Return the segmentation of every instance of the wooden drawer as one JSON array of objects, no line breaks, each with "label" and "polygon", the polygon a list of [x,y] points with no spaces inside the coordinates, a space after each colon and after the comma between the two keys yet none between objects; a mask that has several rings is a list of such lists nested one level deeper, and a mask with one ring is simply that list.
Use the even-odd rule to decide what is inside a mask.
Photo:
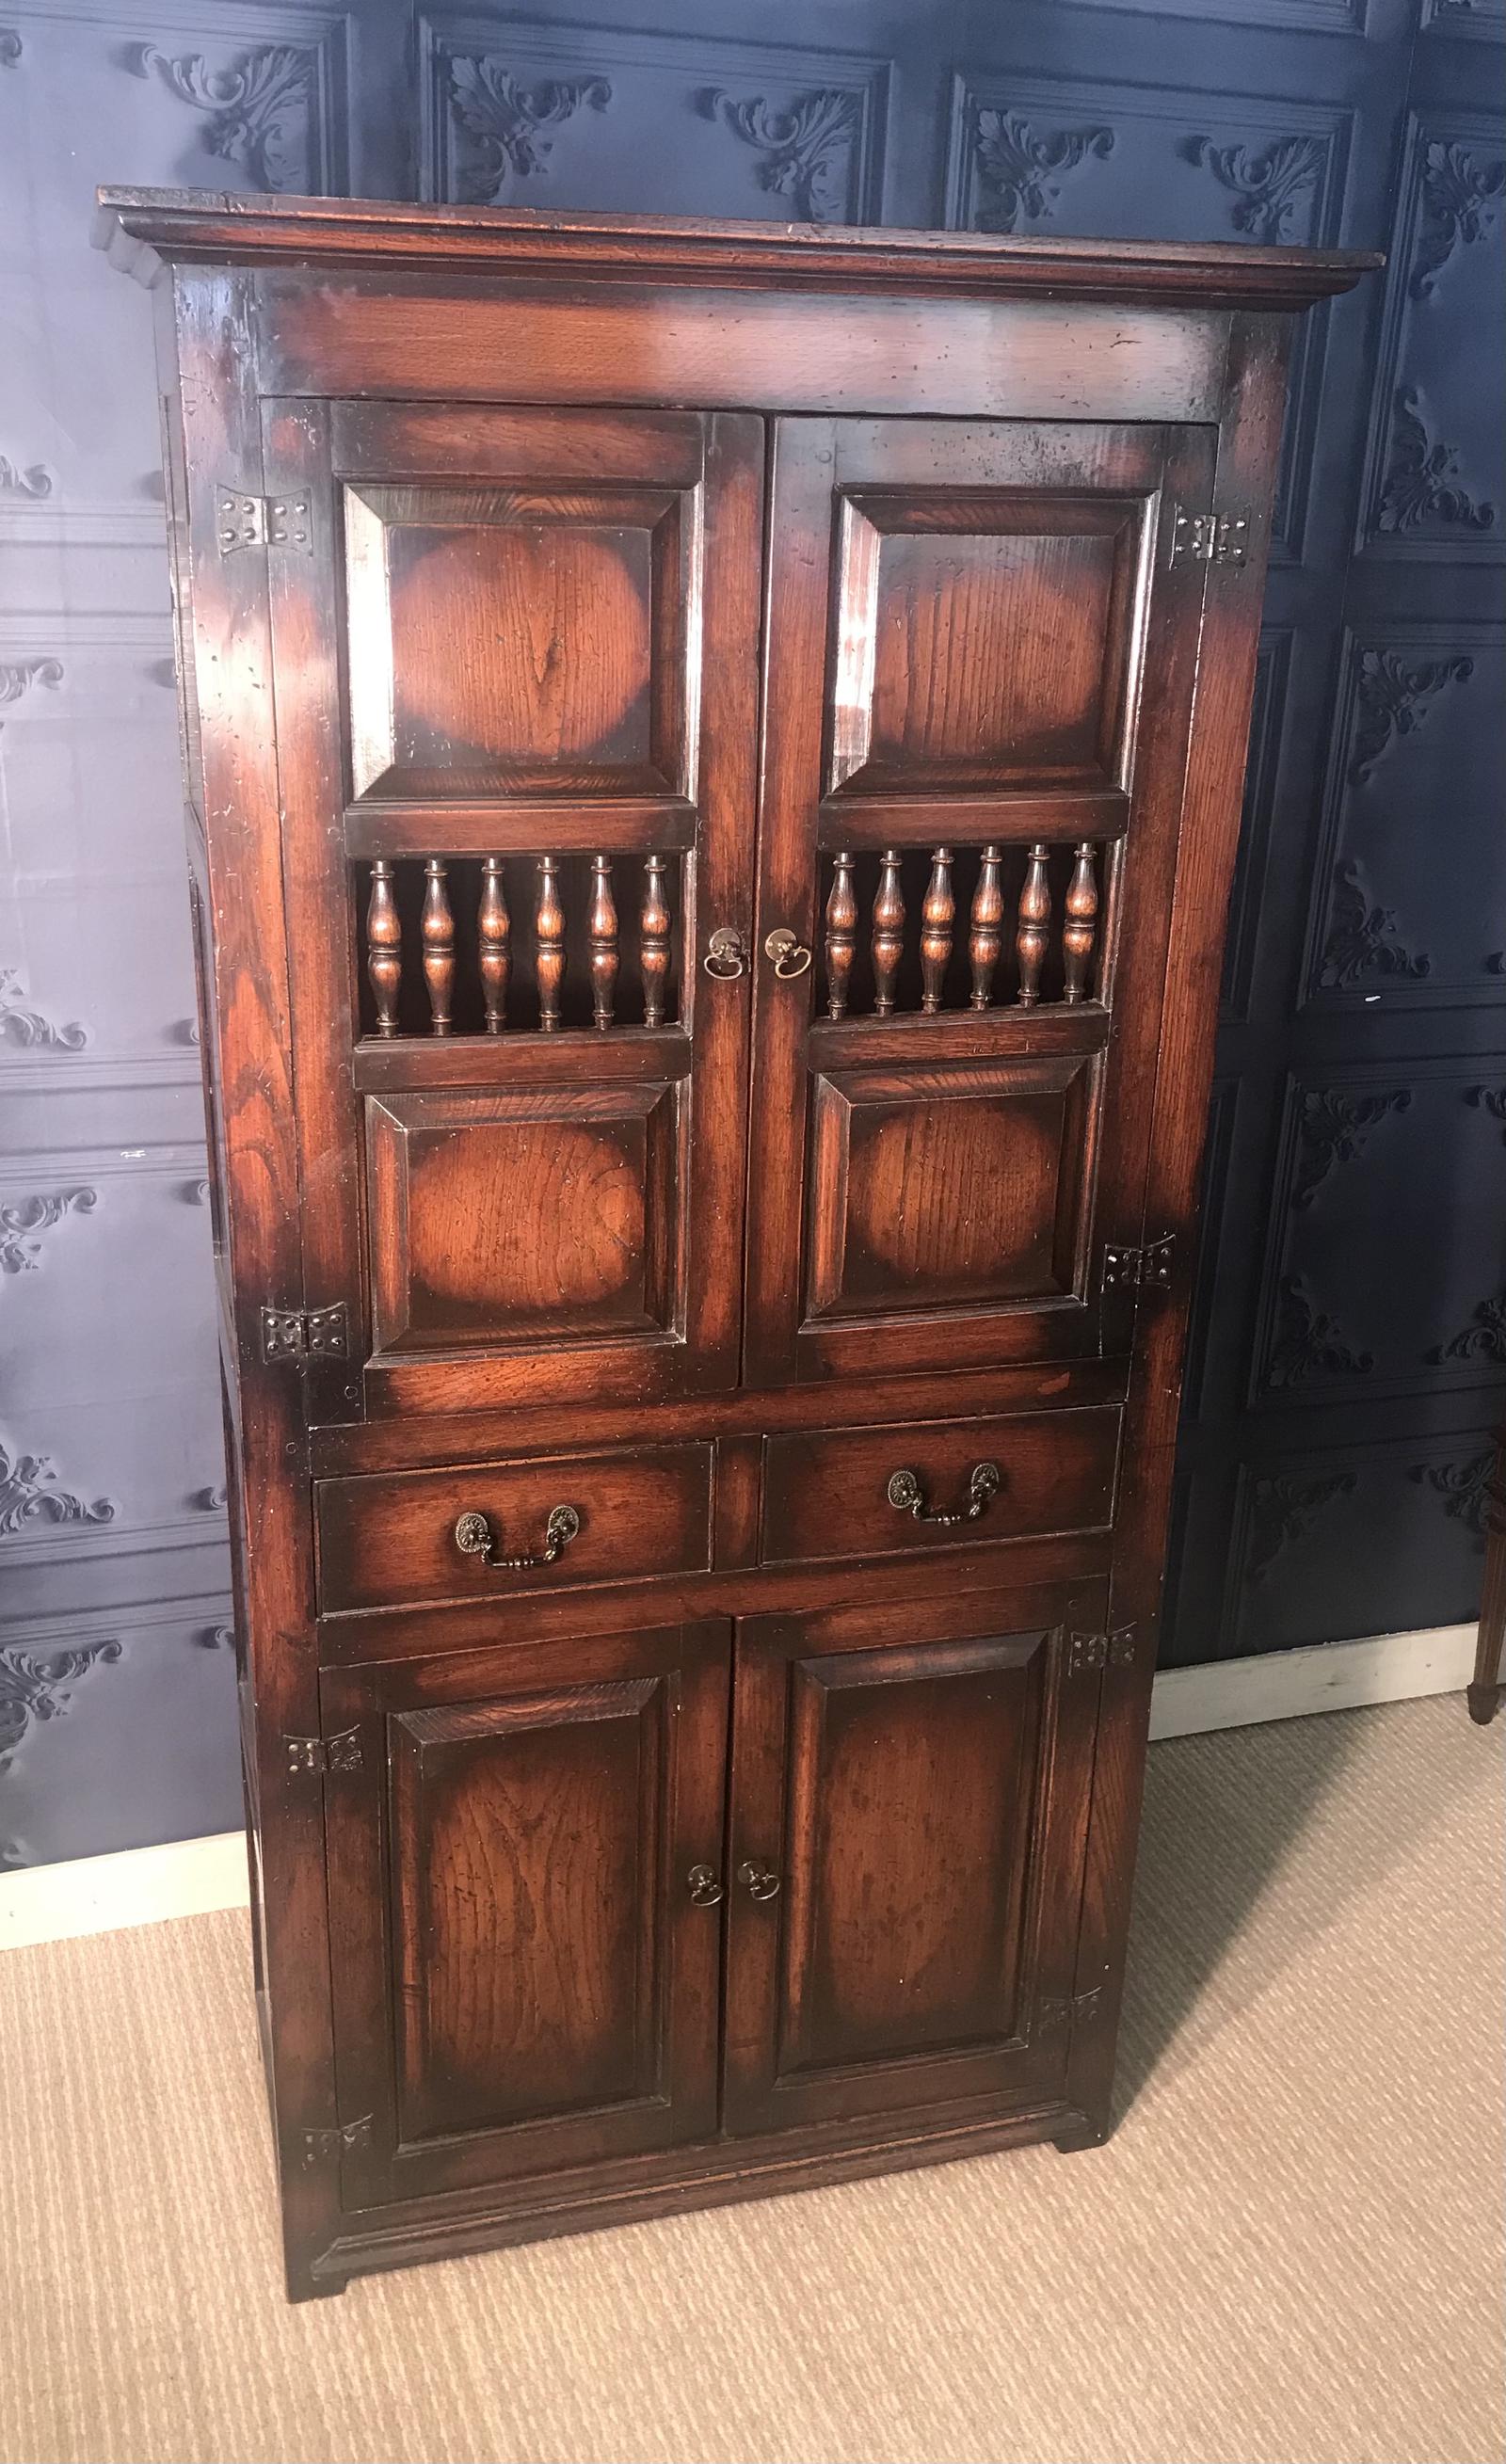
[{"label": "wooden drawer", "polygon": [[[612,1453],[545,1457],[388,1476],[337,1479],[318,1484],[316,1494],[321,1602],[324,1611],[356,1610],[422,1601],[511,1596],[531,1590],[556,1590],[707,1569],[711,1561],[711,1446],[688,1442]],[[567,1506],[579,1524],[551,1561],[516,1568],[491,1564],[456,1545],[456,1524],[464,1514],[487,1518],[497,1557],[543,1557],[552,1513]]]},{"label": "wooden drawer", "polygon": [[[781,1435],[765,1441],[761,1556],[765,1564],[911,1554],[931,1548],[1103,1529],[1113,1517],[1120,1417],[1117,1405],[1080,1410]],[[908,1472],[919,1493],[919,1514],[891,1500],[891,1482]],[[965,1516],[970,1500],[982,1502],[976,1515]]]}]

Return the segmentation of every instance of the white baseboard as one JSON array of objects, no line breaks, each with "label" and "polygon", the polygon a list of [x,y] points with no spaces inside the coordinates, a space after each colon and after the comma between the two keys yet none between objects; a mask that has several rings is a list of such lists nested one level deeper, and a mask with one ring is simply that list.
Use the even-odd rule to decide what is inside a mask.
[{"label": "white baseboard", "polygon": [[1461,1691],[1473,1674],[1477,1628],[1464,1624],[1339,1642],[1162,1671],[1154,1682],[1150,1735],[1155,1740],[1268,1722],[1317,1712]]},{"label": "white baseboard", "polygon": [[[1154,1682],[1150,1733],[1153,1741],[1330,1710],[1462,1690],[1473,1672],[1476,1628],[1460,1624],[1163,1671]],[[247,1905],[249,1893],[244,1840],[238,1832],[31,1868],[0,1876],[0,1950]]]}]

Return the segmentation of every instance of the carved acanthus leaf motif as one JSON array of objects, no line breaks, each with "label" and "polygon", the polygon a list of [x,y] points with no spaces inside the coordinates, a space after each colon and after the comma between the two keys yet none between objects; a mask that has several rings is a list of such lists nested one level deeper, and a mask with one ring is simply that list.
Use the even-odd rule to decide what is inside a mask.
[{"label": "carved acanthus leaf motif", "polygon": [[41,1248],[40,1235],[62,1221],[66,1213],[91,1213],[98,1201],[98,1194],[93,1188],[80,1187],[51,1194],[39,1194],[0,1208],[0,1271],[11,1274],[37,1268]]},{"label": "carved acanthus leaf motif", "polygon": [[1291,1388],[1316,1375],[1340,1376],[1369,1374],[1375,1364],[1371,1353],[1355,1351],[1343,1341],[1337,1320],[1317,1310],[1299,1276],[1286,1277],[1280,1287],[1275,1328],[1265,1376],[1269,1387]]},{"label": "carved acanthus leaf motif", "polygon": [[82,1050],[90,1040],[87,1028],[76,1021],[58,1027],[38,1011],[26,1005],[18,977],[12,969],[0,968],[0,1045],[28,1049],[47,1047],[72,1051]]},{"label": "carved acanthus leaf motif", "polygon": [[1482,1539],[1496,1526],[1496,1507],[1491,1485],[1495,1461],[1495,1449],[1488,1449],[1465,1463],[1412,1465],[1409,1477],[1415,1482],[1427,1485],[1443,1497],[1445,1514],[1463,1523],[1472,1533]]},{"label": "carved acanthus leaf motif", "polygon": [[1431,444],[1418,408],[1419,397],[1414,388],[1403,387],[1396,394],[1389,457],[1382,488],[1377,525],[1382,533],[1396,535],[1414,529],[1428,519],[1482,531],[1492,529],[1497,517],[1495,504],[1474,500],[1464,488],[1452,484],[1457,475],[1457,453],[1445,443]]},{"label": "carved acanthus leaf motif", "polygon": [[18,660],[0,663],[0,706],[17,703],[32,690],[38,687],[54,691],[63,682],[64,671],[61,662],[53,656],[29,656]]},{"label": "carved acanthus leaf motif", "polygon": [[1472,1323],[1445,1344],[1434,1348],[1428,1355],[1431,1364],[1440,1366],[1451,1361],[1506,1363],[1506,1294],[1482,1300],[1474,1309]]},{"label": "carved acanthus leaf motif", "polygon": [[0,65],[8,66],[14,65],[21,57],[23,49],[22,38],[17,31],[8,28],[0,28]]},{"label": "carved acanthus leaf motif", "polygon": [[1461,143],[1434,142],[1426,146],[1422,181],[1422,212],[1409,286],[1412,297],[1421,300],[1430,297],[1438,275],[1458,247],[1478,242],[1493,229],[1495,213],[1506,189],[1506,160],[1480,165]]},{"label": "carved acanthus leaf motif", "polygon": [[31,1724],[59,1717],[69,1705],[71,1684],[94,1666],[122,1660],[122,1643],[111,1639],[44,1655],[33,1655],[16,1648],[0,1648],[0,1772],[8,1769]]},{"label": "carved acanthus leaf motif", "polygon": [[212,1485],[202,1487],[191,1493],[188,1502],[193,1510],[208,1513],[224,1513],[228,1503],[228,1490],[224,1485]]},{"label": "carved acanthus leaf motif", "polygon": [[1362,1152],[1366,1132],[1388,1115],[1406,1112],[1411,1101],[1409,1090],[1400,1089],[1360,1097],[1332,1089],[1305,1090],[1298,1118],[1297,1154],[1291,1203],[1294,1212],[1309,1208],[1319,1186],[1339,1163],[1356,1160]]},{"label": "carved acanthus leaf motif", "polygon": [[606,79],[543,80],[532,87],[521,86],[497,57],[455,54],[449,58],[450,103],[456,121],[477,147],[478,159],[460,174],[460,199],[472,203],[497,203],[501,197],[509,170],[520,178],[544,171],[552,144],[540,131],[565,122],[584,106],[603,112],[611,100],[611,87]]},{"label": "carved acanthus leaf motif", "polygon": [[1335,868],[1335,890],[1330,904],[1328,930],[1319,969],[1319,984],[1325,988],[1348,989],[1367,976],[1412,979],[1426,979],[1431,971],[1428,954],[1410,955],[1394,937],[1394,913],[1370,903],[1362,888],[1358,864],[1345,860]]},{"label": "carved acanthus leaf motif", "polygon": [[1485,1111],[1506,1130],[1506,1086],[1492,1089],[1482,1085],[1465,1089],[1465,1100],[1473,1106]]},{"label": "carved acanthus leaf motif", "polygon": [[260,188],[281,192],[305,185],[315,172],[314,120],[317,55],[311,48],[268,43],[249,49],[229,68],[213,71],[201,54],[168,57],[149,42],[133,46],[126,64],[142,78],[157,75],[184,101],[210,115],[204,146],[212,156],[243,165]]},{"label": "carved acanthus leaf motif", "polygon": [[0,495],[10,495],[35,500],[48,497],[54,491],[54,475],[44,464],[37,463],[23,469],[11,461],[7,456],[0,454]]},{"label": "carved acanthus leaf motif", "polygon": [[821,225],[839,221],[847,203],[847,184],[853,150],[861,123],[861,98],[851,90],[824,89],[799,94],[783,111],[762,97],[740,100],[715,88],[699,94],[697,104],[706,117],[722,121],[742,142],[761,155],[757,177],[763,189],[791,199],[798,218]]},{"label": "carved acanthus leaf motif", "polygon": [[1197,136],[1186,141],[1187,159],[1205,165],[1238,200],[1230,215],[1235,228],[1260,243],[1275,243],[1297,236],[1298,215],[1315,192],[1325,162],[1325,142],[1315,135],[1274,139],[1268,145],[1216,145],[1208,136]]},{"label": "carved acanthus leaf motif", "polygon": [[0,1443],[0,1534],[13,1534],[44,1527],[82,1524],[99,1525],[113,1521],[118,1507],[105,1497],[87,1504],[75,1493],[55,1487],[56,1471],[49,1457],[22,1454],[11,1457]]},{"label": "carved acanthus leaf motif", "polygon": [[1394,651],[1366,649],[1362,653],[1357,689],[1357,713],[1348,775],[1351,784],[1363,784],[1393,739],[1414,734],[1425,720],[1433,698],[1451,683],[1467,683],[1473,673],[1473,661],[1465,655],[1436,660],[1406,660]]},{"label": "carved acanthus leaf motif", "polygon": [[973,146],[982,199],[975,217],[978,230],[1007,233],[1015,230],[1022,219],[1035,221],[1050,216],[1058,199],[1062,175],[1080,165],[1091,155],[1106,160],[1114,151],[1115,134],[1110,126],[1038,136],[1020,113],[981,107],[975,113]]},{"label": "carved acanthus leaf motif", "polygon": [[193,1634],[192,1640],[197,1647],[209,1650],[233,1649],[234,1636],[233,1627],[229,1622],[198,1628]]},{"label": "carved acanthus leaf motif", "polygon": [[1347,1471],[1302,1483],[1286,1475],[1259,1475],[1251,1484],[1245,1579],[1250,1586],[1260,1584],[1274,1562],[1292,1543],[1309,1533],[1323,1507],[1340,1497],[1351,1494],[1357,1485],[1357,1474]]}]

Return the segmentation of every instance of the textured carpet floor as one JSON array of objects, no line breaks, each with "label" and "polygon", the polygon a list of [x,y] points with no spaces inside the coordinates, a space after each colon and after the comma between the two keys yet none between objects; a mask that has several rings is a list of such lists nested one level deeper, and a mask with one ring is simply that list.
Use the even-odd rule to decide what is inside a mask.
[{"label": "textured carpet floor", "polygon": [[1123,2070],[1126,2118],[1107,2148],[1066,2158],[1039,2149],[358,2282],[341,2300],[283,2306],[240,1918],[219,1915],[0,1956],[0,2453],[11,2464],[1497,2464],[1502,2440],[1502,1739],[1471,1729],[1458,1698],[1180,1741],[1154,1749]]}]

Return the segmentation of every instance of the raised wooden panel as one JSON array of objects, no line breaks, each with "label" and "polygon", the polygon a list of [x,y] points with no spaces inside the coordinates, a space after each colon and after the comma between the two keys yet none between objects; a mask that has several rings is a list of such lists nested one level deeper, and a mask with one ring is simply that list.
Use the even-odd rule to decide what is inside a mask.
[{"label": "raised wooden panel", "polygon": [[[321,1481],[316,1492],[321,1602],[326,1612],[382,1608],[408,1601],[506,1599],[516,1595],[703,1570],[711,1563],[711,1446],[706,1443],[652,1444],[609,1453],[534,1456],[524,1461],[474,1463],[453,1469]],[[551,1513],[562,1505],[571,1507],[579,1529],[552,1562],[500,1569],[455,1546],[455,1525],[462,1514],[483,1513],[493,1529],[496,1553],[510,1558],[541,1554]]]},{"label": "raised wooden panel", "polygon": [[[1107,1527],[1113,1510],[1120,1417],[1117,1406],[849,1429],[785,1432],[764,1440],[762,1558],[765,1564],[910,1554],[931,1548]],[[901,1470],[912,1473],[920,1497],[919,1513],[895,1504],[888,1485]],[[998,1472],[997,1485],[970,1517],[972,1474],[981,1463]]]},{"label": "raised wooden panel", "polygon": [[957,1066],[845,1072],[815,1078],[807,1305],[812,1319],[866,1312],[912,1314],[929,1309],[1070,1295],[1080,1287],[1097,1068],[1096,1057],[1067,1056]]},{"label": "raised wooden panel", "polygon": [[706,2133],[714,2122],[719,1913],[693,1901],[685,1878],[698,1861],[720,1865],[728,1651],[724,1627],[668,1628],[352,1671],[325,1679],[327,1724],[355,1728],[361,1760],[343,1763],[329,1789],[336,2008],[343,2079],[372,2123],[346,2161],[346,2193],[352,2204],[522,2175]]},{"label": "raised wooden panel", "polygon": [[[1049,2090],[1065,2066],[1066,2035],[1056,1999],[1074,1961],[1083,1814],[1066,1793],[1091,1754],[1096,1691],[1069,1675],[1063,1627],[1011,1621],[1008,1597],[747,1621],[739,1628],[734,1758],[726,2123],[739,2130]],[[748,1888],[747,1870],[778,1880]]]},{"label": "raised wooden panel", "polygon": [[602,2106],[653,2092],[657,2083],[656,2011],[664,1681],[644,1678],[470,1705],[448,1705],[397,1714],[389,1726],[396,2055],[402,2140],[518,2124],[575,2107]]},{"label": "raised wooden panel", "polygon": [[680,495],[653,489],[578,490],[360,483],[343,488],[352,775],[355,793],[439,799],[533,790],[684,792],[688,542]]},{"label": "raised wooden panel", "polygon": [[674,1327],[677,1215],[679,1088],[654,1083],[395,1094],[366,1102],[374,1336],[377,1352],[453,1350],[609,1334],[662,1334]]},{"label": "raised wooden panel", "polygon": [[940,491],[893,495],[854,494],[842,501],[835,604],[830,786],[866,793],[947,789],[963,792],[1119,783],[1131,636],[1131,594],[1140,531],[1137,507],[1099,498]]}]

